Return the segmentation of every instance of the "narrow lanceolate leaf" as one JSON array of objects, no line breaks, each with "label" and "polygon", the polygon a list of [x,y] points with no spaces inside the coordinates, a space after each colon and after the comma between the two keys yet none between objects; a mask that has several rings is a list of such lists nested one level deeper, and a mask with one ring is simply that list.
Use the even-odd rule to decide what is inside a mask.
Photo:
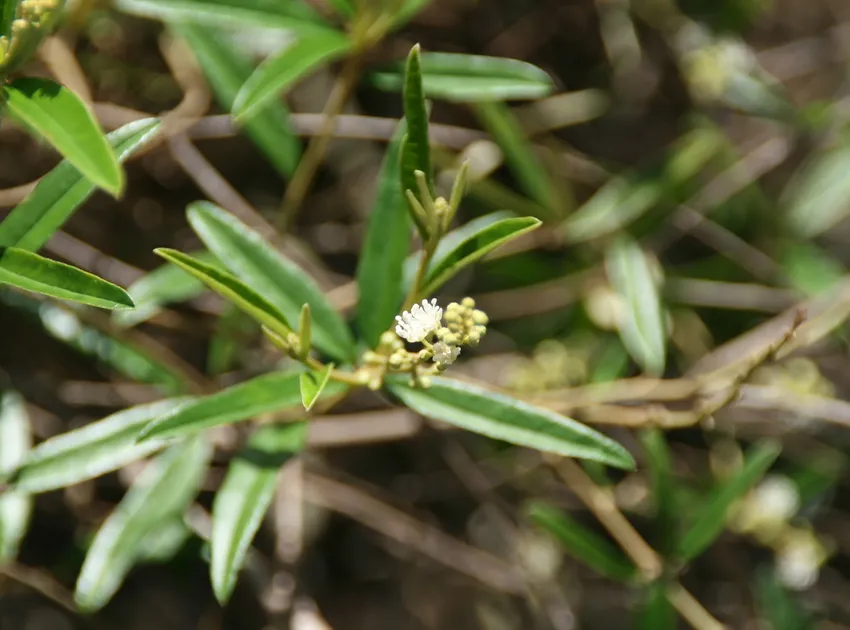
[{"label": "narrow lanceolate leaf", "polygon": [[22,249],[0,247],[0,285],[5,284],[29,291],[107,309],[131,308],[135,305],[129,295],[121,288],[94,275],[72,266],[51,260]]},{"label": "narrow lanceolate leaf", "polygon": [[127,574],[143,555],[148,534],[183,513],[197,493],[203,480],[211,453],[209,445],[200,438],[172,447],[154,460],[135,481],[123,499],[102,525],[89,548],[78,579],[74,595],[75,602],[82,611],[90,612],[102,608],[117,591]]},{"label": "narrow lanceolate leaf", "polygon": [[[9,391],[0,395],[0,480],[16,469],[26,458],[31,445],[31,437],[29,420],[24,401],[18,393]],[[0,565],[15,559],[21,542],[26,532],[32,509],[32,499],[28,494],[18,489],[8,489],[0,494]]]},{"label": "narrow lanceolate leaf", "polygon": [[[139,434],[138,439],[142,442],[155,438],[170,438],[192,435],[211,427],[247,420],[262,414],[295,408],[301,406],[300,381],[300,370],[266,374],[225,389],[212,395],[194,399],[149,423]],[[346,387],[336,382],[330,382],[323,392],[324,396],[338,395],[344,391]]]},{"label": "narrow lanceolate leaf", "polygon": [[[195,276],[172,264],[166,263],[137,280],[126,289],[135,304],[135,308],[131,310],[117,311],[113,312],[113,321],[121,327],[130,327],[143,322],[158,314],[166,305],[190,300],[199,296],[206,290],[205,284]],[[194,259],[211,266],[221,269],[222,268],[216,257],[205,250],[191,254]]]},{"label": "narrow lanceolate leaf", "polygon": [[138,433],[151,421],[168,413],[186,402],[189,398],[175,398],[129,408],[100,420],[48,439],[34,448],[17,470],[11,480],[15,488],[32,493],[46,492],[79,483],[115,470],[148,456],[163,447],[163,440],[153,440],[137,443]]},{"label": "narrow lanceolate leaf", "polygon": [[228,300],[258,321],[273,330],[285,336],[290,330],[286,317],[271,303],[251,288],[234,276],[211,265],[206,264],[184,253],[170,249],[160,248],[154,251],[162,257],[187,272],[201,280],[205,285]]},{"label": "narrow lanceolate leaf", "polygon": [[756,577],[754,588],[760,617],[769,623],[770,630],[809,630],[818,627],[813,618],[778,581],[775,570],[764,567],[756,571]]},{"label": "narrow lanceolate leaf", "polygon": [[655,517],[657,546],[662,553],[666,553],[674,549],[676,534],[676,508],[674,494],[674,481],[671,456],[664,432],[657,428],[643,430],[640,435],[640,440],[646,452],[651,488],[651,496],[654,503],[656,512]]},{"label": "narrow lanceolate leaf", "polygon": [[390,327],[404,298],[403,279],[404,261],[410,249],[412,226],[401,189],[400,170],[400,151],[401,139],[406,132],[406,126],[402,120],[386,153],[378,180],[376,197],[368,221],[366,233],[357,270],[358,297],[356,321],[360,335],[369,347],[375,347],[382,333]]},{"label": "narrow lanceolate leaf", "polygon": [[341,315],[329,304],[323,292],[311,277],[295,264],[277,251],[259,235],[230,214],[210,203],[199,202],[190,205],[188,212],[190,224],[207,246],[220,260],[226,266],[244,282],[260,294],[290,321],[297,321],[304,304],[309,304],[312,315],[313,340],[317,348],[340,361],[352,361],[356,353],[356,345],[352,335]]},{"label": "narrow lanceolate leaf", "polygon": [[[97,189],[70,161],[64,160],[40,180],[33,190],[0,224],[0,246],[16,247],[33,251],[38,250]],[[132,122],[108,134],[107,138],[119,162],[123,162],[149,141],[157,132],[160,126],[160,120],[149,118]]]},{"label": "narrow lanceolate leaf", "polygon": [[509,107],[502,103],[492,101],[479,103],[474,109],[486,129],[505,154],[506,161],[524,192],[547,209],[552,210],[557,206],[556,190],[544,165],[538,158],[517,119]]},{"label": "narrow lanceolate leaf", "polygon": [[442,257],[434,256],[427,272],[421,295],[426,296],[432,294],[447,281],[461,270],[479,260],[498,247],[538,227],[541,223],[538,219],[531,217],[516,217],[496,222],[471,235]]},{"label": "narrow lanceolate leaf", "polygon": [[554,536],[563,546],[566,551],[602,575],[618,581],[629,582],[635,579],[638,574],[637,568],[625,555],[622,551],[611,542],[585,527],[556,508],[543,503],[533,502],[528,509],[529,518]]},{"label": "narrow lanceolate leaf", "polygon": [[[550,76],[538,67],[523,61],[505,58],[451,53],[421,53],[421,65],[422,81],[425,93],[428,97],[460,102],[477,102],[541,98],[551,93],[553,86]],[[377,87],[388,90],[399,90],[402,86],[401,68],[397,67],[392,70],[373,74],[372,79]]]},{"label": "narrow lanceolate leaf", "polygon": [[131,14],[161,20],[180,22],[194,22],[232,27],[243,25],[258,27],[291,30],[301,33],[310,30],[325,30],[329,29],[307,3],[294,1],[241,0],[118,0],[114,4],[119,10]]},{"label": "narrow lanceolate leaf", "polygon": [[232,111],[237,120],[248,120],[266,104],[324,63],[328,63],[344,55],[351,47],[350,41],[344,34],[329,30],[301,36],[293,43],[261,63],[241,88],[235,98]]},{"label": "narrow lanceolate leaf", "polygon": [[590,428],[571,419],[548,410],[536,407],[511,397],[447,378],[433,377],[431,386],[426,389],[410,387],[408,379],[395,376],[387,380],[390,390],[410,408],[423,415],[467,430],[510,443],[560,455],[595,460],[620,468],[634,469],[634,460],[628,451],[615,441]]},{"label": "narrow lanceolate leaf", "polygon": [[[407,129],[407,133],[401,145],[401,178],[403,191],[411,190],[418,198],[418,186],[415,174],[417,170],[425,174],[429,186],[433,191],[428,124],[428,113],[422,86],[422,75],[420,65],[420,49],[418,44],[411,49],[408,56],[403,85],[403,103]],[[416,214],[411,214],[424,238],[426,233],[423,225]]]},{"label": "narrow lanceolate leaf", "polygon": [[850,142],[845,142],[836,148],[826,152],[816,154],[792,180],[783,195],[786,223],[790,233],[806,238],[810,238],[825,232],[847,216],[850,210],[847,200],[850,195],[850,180],[846,176],[850,163]]},{"label": "narrow lanceolate leaf", "polygon": [[330,364],[320,371],[314,371],[312,370],[301,373],[299,382],[302,404],[308,412],[329,383],[330,376],[334,366]]},{"label": "narrow lanceolate leaf", "polygon": [[639,610],[636,626],[636,630],[677,630],[677,615],[669,600],[667,593],[668,586],[663,578],[650,584],[646,589],[643,604]]},{"label": "narrow lanceolate leaf", "polygon": [[[202,69],[220,105],[227,111],[231,110],[237,93],[253,71],[251,60],[228,41],[223,32],[188,22],[173,22],[170,27],[187,42]],[[297,166],[301,153],[301,142],[292,130],[288,111],[281,102],[274,102],[262,107],[248,120],[243,122],[242,127],[247,135],[282,175],[291,176]]]},{"label": "narrow lanceolate leaf", "polygon": [[42,136],[88,179],[114,196],[120,195],[124,186],[124,177],[122,168],[93,115],[74,92],[50,80],[37,78],[25,77],[16,80],[4,87],[6,106],[11,115],[22,122],[26,127]]},{"label": "narrow lanceolate leaf", "polygon": [[754,446],[747,452],[743,466],[733,477],[723,480],[715,491],[710,495],[700,511],[693,515],[693,524],[683,537],[678,548],[678,556],[685,561],[691,560],[703,552],[723,532],[729,507],[742,496],[765,475],[781,452],[780,446],[773,442],[765,442]]},{"label": "narrow lanceolate leaf", "polygon": [[623,235],[606,252],[605,269],[613,288],[622,301],[622,313],[619,319],[619,332],[624,345],[635,360],[651,375],[661,375],[664,370],[666,358],[666,330],[658,283],[654,278],[649,259],[636,242]]},{"label": "narrow lanceolate leaf", "polygon": [[213,503],[212,514],[211,557],[210,571],[213,588],[218,601],[223,604],[229,599],[245,559],[246,553],[273,498],[279,470],[286,462],[303,449],[307,433],[307,423],[300,422],[291,424],[261,426],[249,440],[246,448],[232,459],[225,477]]}]

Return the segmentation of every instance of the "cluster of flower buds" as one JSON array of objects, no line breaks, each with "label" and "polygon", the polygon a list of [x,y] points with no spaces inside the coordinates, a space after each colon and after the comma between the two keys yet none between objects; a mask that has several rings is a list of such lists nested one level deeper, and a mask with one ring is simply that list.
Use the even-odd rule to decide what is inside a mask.
[{"label": "cluster of flower buds", "polygon": [[0,36],[0,69],[5,73],[13,70],[27,59],[35,50],[41,40],[53,26],[64,4],[64,0],[22,0],[18,6],[17,17],[12,21],[9,36]]},{"label": "cluster of flower buds", "polygon": [[[446,325],[443,327],[444,310],[437,305],[436,299],[425,300],[396,317],[395,332],[389,331],[383,334],[378,345],[374,350],[363,353],[364,364],[360,371],[364,384],[373,389],[380,388],[385,373],[409,373],[414,385],[427,387],[429,383],[428,375],[443,371],[457,359],[463,345],[475,346],[485,333],[488,319],[485,313],[474,308],[476,303],[470,298],[465,298],[462,302],[450,304],[445,312]],[[405,346],[405,342],[423,344],[419,351],[410,351]]]},{"label": "cluster of flower buds", "polygon": [[417,182],[418,196],[411,190],[405,191],[412,217],[427,245],[435,245],[449,230],[464,193],[468,170],[468,163],[464,162],[459,171],[453,185],[449,201],[442,197],[433,198],[425,173],[418,170],[414,172]]}]

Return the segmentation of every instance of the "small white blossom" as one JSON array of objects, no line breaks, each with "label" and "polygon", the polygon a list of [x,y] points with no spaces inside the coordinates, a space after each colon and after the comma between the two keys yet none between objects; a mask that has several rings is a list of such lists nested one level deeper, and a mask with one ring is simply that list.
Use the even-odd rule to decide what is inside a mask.
[{"label": "small white blossom", "polygon": [[406,311],[395,318],[398,323],[395,330],[398,335],[409,342],[414,343],[423,341],[440,326],[443,314],[443,309],[437,305],[436,299],[432,299],[430,303],[424,299],[421,304],[414,304],[410,311]]},{"label": "small white blossom", "polygon": [[459,347],[449,345],[443,342],[438,342],[433,345],[433,359],[435,363],[447,365],[453,364],[459,355],[461,350]]},{"label": "small white blossom", "polygon": [[756,488],[753,495],[755,510],[766,520],[783,522],[789,520],[798,511],[800,504],[800,498],[796,487],[791,480],[783,476],[773,475],[765,478]]},{"label": "small white blossom", "polygon": [[807,546],[795,546],[784,550],[776,556],[776,567],[779,580],[783,585],[790,589],[800,591],[808,589],[816,583],[819,575],[819,558],[815,550]]}]

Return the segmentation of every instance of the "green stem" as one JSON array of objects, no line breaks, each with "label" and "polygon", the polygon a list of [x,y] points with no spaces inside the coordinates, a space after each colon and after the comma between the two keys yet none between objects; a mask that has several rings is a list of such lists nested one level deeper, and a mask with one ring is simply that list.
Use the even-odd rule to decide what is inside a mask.
[{"label": "green stem", "polygon": [[417,300],[429,265],[435,251],[436,246],[426,242],[423,250],[423,254],[420,260],[414,280],[411,286],[402,308],[402,312],[409,310]]},{"label": "green stem", "polygon": [[[331,369],[330,378],[336,381],[355,386],[362,386],[361,382],[355,375],[335,369]],[[315,371],[322,371],[327,367],[316,359],[309,356],[302,360],[302,361],[306,366]]]}]

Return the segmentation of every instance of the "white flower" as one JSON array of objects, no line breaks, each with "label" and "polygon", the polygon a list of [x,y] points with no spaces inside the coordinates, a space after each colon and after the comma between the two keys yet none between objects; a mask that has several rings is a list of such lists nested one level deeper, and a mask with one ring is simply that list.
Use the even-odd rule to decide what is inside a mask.
[{"label": "white flower", "polygon": [[765,478],[757,487],[754,492],[754,507],[764,520],[783,522],[787,521],[799,510],[800,498],[796,487],[792,481],[785,476],[773,475]]},{"label": "white flower", "polygon": [[796,546],[782,551],[776,558],[776,565],[779,581],[789,589],[800,591],[808,589],[816,583],[819,575],[819,559],[815,551],[805,546]]},{"label": "white flower", "polygon": [[444,309],[437,306],[437,299],[432,299],[430,303],[424,299],[421,304],[414,304],[410,311],[406,311],[395,318],[398,323],[395,330],[398,335],[409,342],[414,343],[423,341],[440,326]]},{"label": "white flower", "polygon": [[433,345],[433,359],[435,363],[440,364],[449,365],[455,362],[460,353],[461,349],[459,347],[449,345],[443,342],[438,342]]}]

